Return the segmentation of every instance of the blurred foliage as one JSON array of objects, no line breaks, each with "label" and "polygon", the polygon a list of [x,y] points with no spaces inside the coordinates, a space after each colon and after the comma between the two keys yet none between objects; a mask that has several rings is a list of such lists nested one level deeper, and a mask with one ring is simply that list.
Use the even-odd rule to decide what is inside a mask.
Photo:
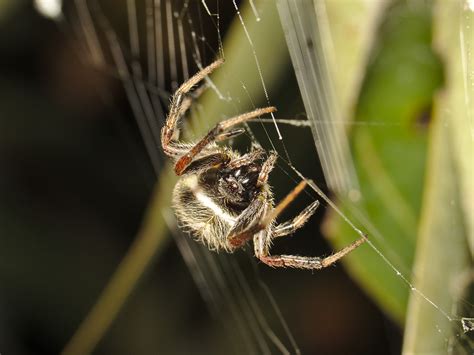
[{"label": "blurred foliage", "polygon": [[334,90],[337,94],[336,98],[342,120],[352,121],[360,90],[366,71],[366,67],[373,46],[378,37],[378,27],[382,17],[385,16],[385,11],[390,2],[389,0],[352,0],[350,1],[325,1],[315,2],[318,11],[323,15],[321,11],[325,8],[327,15],[327,21],[328,33],[321,33],[325,53],[327,57],[330,74],[333,81]]},{"label": "blurred foliage", "polygon": [[[378,32],[378,36],[362,87],[355,115],[355,122],[360,123],[351,130],[351,142],[355,167],[358,175],[362,200],[357,206],[357,214],[351,213],[353,209],[345,208],[344,212],[354,220],[360,220],[359,212],[364,211],[369,237],[384,255],[408,278],[411,272],[424,187],[427,141],[427,130],[431,117],[431,106],[433,95],[442,83],[442,70],[440,62],[431,47],[431,10],[429,6],[410,6],[404,2],[399,2],[389,8]],[[349,271],[393,318],[403,323],[410,289],[387,263],[367,245],[345,259]],[[332,212],[326,228],[334,245],[339,248],[349,243],[354,237],[354,231]],[[342,206],[352,205],[350,200],[342,201]]]},{"label": "blurred foliage", "polygon": [[[462,1],[437,1],[434,10],[434,46],[441,57],[444,65],[446,78],[444,87],[435,97],[433,122],[430,128],[430,133],[426,182],[413,272],[414,276],[413,283],[416,288],[430,297],[440,309],[449,312],[453,309],[456,316],[472,317],[472,294],[469,290],[472,285],[472,251],[468,245],[472,245],[473,201],[473,171],[474,143],[470,133],[473,110],[472,104],[473,92],[466,89],[474,84],[474,78],[466,75],[473,64],[470,60],[470,52],[474,47],[474,38],[473,34],[474,16],[473,12],[465,7]],[[451,320],[416,294],[411,294],[408,311],[403,350],[406,354],[415,353],[445,354],[448,347],[450,353],[463,354],[474,346],[474,340],[471,334],[464,334],[459,319]]]}]

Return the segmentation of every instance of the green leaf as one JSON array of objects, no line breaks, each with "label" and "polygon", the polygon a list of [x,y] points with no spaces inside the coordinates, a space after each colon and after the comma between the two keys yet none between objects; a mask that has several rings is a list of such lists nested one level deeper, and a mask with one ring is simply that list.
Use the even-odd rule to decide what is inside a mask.
[{"label": "green leaf", "polygon": [[[416,353],[445,354],[449,345],[451,353],[468,353],[463,348],[470,345],[465,343],[461,331],[461,322],[451,319],[450,313],[455,309],[456,317],[469,316],[472,309],[463,309],[462,304],[472,305],[472,299],[459,302],[466,295],[469,282],[462,282],[463,276],[472,273],[472,262],[473,188],[474,180],[472,176],[474,149],[469,121],[472,125],[472,90],[466,89],[472,86],[474,78],[468,76],[469,69],[462,64],[472,67],[472,61],[465,50],[474,48],[474,38],[473,34],[474,16],[473,12],[463,8],[462,1],[438,1],[435,11],[434,31],[435,35],[434,42],[445,64],[446,80],[445,86],[436,98],[433,126],[431,130],[428,159],[426,186],[414,267],[413,285],[437,305],[438,309],[416,294],[411,294],[408,311],[403,350],[409,354]],[[471,255],[469,251],[469,243],[471,247]],[[445,339],[451,339],[448,344]]]},{"label": "green leaf", "polygon": [[[425,6],[411,7],[404,3],[397,3],[388,10],[380,28],[378,42],[368,67],[360,95],[355,116],[359,125],[354,126],[351,139],[354,164],[358,175],[361,200],[356,205],[347,198],[340,201],[344,211],[351,219],[360,221],[368,230],[371,241],[396,268],[409,278],[413,261],[423,191],[426,157],[427,137],[426,122],[430,114],[432,96],[442,80],[441,66],[431,48],[431,10]],[[400,323],[404,320],[409,290],[405,282],[383,258],[367,246],[363,246],[346,258],[347,269],[384,310]],[[354,231],[331,211],[326,226],[329,239],[338,249],[354,240]]]}]

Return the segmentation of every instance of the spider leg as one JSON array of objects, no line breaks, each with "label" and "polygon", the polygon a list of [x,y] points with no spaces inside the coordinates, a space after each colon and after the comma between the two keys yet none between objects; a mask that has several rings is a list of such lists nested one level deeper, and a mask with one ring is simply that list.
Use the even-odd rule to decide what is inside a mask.
[{"label": "spider leg", "polygon": [[[181,101],[181,109],[180,107],[181,114],[179,115],[174,123],[174,128],[175,130],[179,121],[189,109],[194,101],[198,99],[206,90],[208,88],[208,84],[207,83],[203,83],[191,92],[186,92],[182,94],[183,97]],[[172,96],[176,96],[176,93]]]},{"label": "spider leg", "polygon": [[286,236],[293,233],[304,225],[315,212],[319,205],[319,201],[315,201],[304,209],[303,211],[290,221],[287,221],[278,225],[274,227],[272,235],[274,238]]},{"label": "spider leg", "polygon": [[[352,251],[365,242],[367,237],[363,236],[341,250],[325,258],[315,257],[309,257],[294,255],[269,255],[269,251],[268,248],[256,248],[256,255],[261,261],[270,266],[275,267],[289,267],[301,269],[310,269],[312,270],[325,268],[331,265]],[[255,245],[263,245],[261,246],[269,245],[269,241],[272,237],[270,233],[265,234],[261,232],[255,236]]]},{"label": "spider leg", "polygon": [[265,152],[261,147],[256,147],[249,152],[236,159],[233,160],[227,164],[227,167],[232,168],[237,168],[241,166],[247,165],[260,158]]},{"label": "spider leg", "polygon": [[255,228],[258,227],[262,217],[266,214],[268,207],[266,200],[265,192],[263,192],[257,196],[243,212],[238,217],[234,225],[229,231],[226,237],[229,246],[232,251],[244,245],[247,241],[251,239],[255,233]]},{"label": "spider leg", "polygon": [[[303,180],[294,190],[290,192],[284,200],[275,208],[271,212],[267,212],[269,206],[266,201],[267,197],[265,191],[261,192],[240,215],[234,225],[228,233],[226,238],[231,249],[237,249],[254,236],[255,255],[263,255],[269,247],[271,239],[258,239],[255,235],[271,235],[271,228],[272,222],[295,197],[302,191],[306,184]],[[262,241],[268,244],[261,244]]]},{"label": "spider leg", "polygon": [[263,218],[260,224],[260,230],[264,229],[272,223],[281,213],[302,191],[305,187],[307,183],[303,180],[289,193],[287,195],[276,207]]},{"label": "spider leg", "polygon": [[276,152],[272,151],[267,159],[264,163],[258,177],[257,184],[257,186],[261,186],[265,184],[267,182],[269,174],[274,167],[276,161],[278,156]]},{"label": "spider leg", "polygon": [[215,142],[219,142],[225,140],[235,137],[245,132],[245,129],[241,128],[239,128],[237,129],[231,130],[227,132],[225,132],[216,136],[214,140]]},{"label": "spider leg", "polygon": [[224,164],[226,164],[230,161],[230,157],[226,154],[222,152],[215,153],[209,154],[201,158],[193,160],[187,167],[183,172],[183,174],[196,173],[212,168],[216,168]]},{"label": "spider leg", "polygon": [[216,141],[216,137],[222,137],[222,134],[226,132],[234,126],[242,123],[266,113],[277,111],[275,107],[265,107],[230,118],[220,122],[212,129],[199,141],[185,154],[179,158],[175,165],[175,172],[178,176],[181,175],[186,168],[201,151],[207,147],[211,143]]},{"label": "spider leg", "polygon": [[[164,152],[171,157],[185,153],[182,148],[174,144],[173,137],[179,120],[191,106],[192,98],[186,95],[193,87],[218,67],[224,63],[223,59],[218,59],[197,73],[181,85],[176,91],[171,100],[170,110],[166,122],[161,131],[161,139]],[[205,90],[206,85],[205,85],[195,90],[193,94],[194,97],[198,96]]]},{"label": "spider leg", "polygon": [[[269,250],[271,243],[274,236],[269,227],[277,217],[298,195],[306,185],[306,181],[302,181],[269,213],[268,213],[256,227],[252,228],[254,232],[254,245],[256,257],[266,264],[273,267],[290,267],[302,269],[319,269],[324,268],[332,264],[352,251],[366,241],[366,236],[361,237],[341,250],[325,258],[315,257],[309,257],[293,255],[270,255]],[[294,219],[298,219],[303,215],[302,220],[303,224],[315,210],[317,206],[316,202],[309,206],[298,216]],[[305,220],[304,215],[310,214]]]},{"label": "spider leg", "polygon": [[[266,201],[267,199],[267,193],[264,188],[254,199],[247,208],[243,211],[226,237],[231,248],[235,249],[242,246],[256,234],[264,230],[270,230],[271,221],[265,217],[273,214],[275,208],[271,213],[267,213],[269,205]],[[247,164],[261,157],[266,152],[259,146],[253,146],[252,151],[228,163],[227,166],[236,167]],[[260,182],[262,184],[266,183],[269,173],[272,169],[277,156],[273,151],[261,168],[266,172],[259,174]],[[288,195],[294,199],[304,187],[307,182],[301,182],[293,192]],[[287,205],[290,201],[288,197],[282,202]],[[278,215],[284,207],[277,211]]]}]

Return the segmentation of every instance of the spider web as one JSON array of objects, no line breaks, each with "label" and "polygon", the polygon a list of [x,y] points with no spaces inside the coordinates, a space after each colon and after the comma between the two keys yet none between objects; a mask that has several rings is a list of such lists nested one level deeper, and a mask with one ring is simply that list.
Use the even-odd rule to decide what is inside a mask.
[{"label": "spider web", "polygon": [[[349,157],[348,146],[343,134],[336,132],[336,126],[330,124],[321,124],[317,117],[326,117],[336,121],[340,114],[336,109],[331,94],[333,90],[328,74],[327,58],[324,49],[319,47],[316,51],[319,56],[313,57],[307,55],[313,48],[314,44],[329,46],[324,42],[329,36],[323,32],[329,30],[324,26],[326,21],[323,2],[316,3],[317,11],[313,11],[313,3],[297,3],[289,1],[279,1],[279,8],[286,36],[295,66],[300,73],[299,82],[305,102],[305,107],[310,119],[314,121],[314,135],[327,183],[340,195],[349,195],[354,202],[361,198],[354,168]],[[349,209],[355,219],[376,237],[375,243],[369,239],[368,243],[371,248],[409,289],[413,296],[422,299],[426,306],[432,307],[435,313],[444,318],[452,325],[452,329],[443,328],[436,323],[432,325],[440,337],[444,338],[445,347],[451,352],[464,348],[466,350],[472,346],[472,340],[464,334],[473,320],[469,317],[472,311],[472,303],[466,298],[460,297],[460,309],[456,309],[453,313],[439,305],[428,295],[418,288],[410,280],[414,277],[404,264],[396,265],[400,258],[387,256],[376,244],[384,241],[384,237],[374,224],[363,214],[355,202]],[[302,179],[307,181],[319,198],[323,200],[360,236],[365,235],[327,196],[319,187],[299,172],[292,162],[283,140],[282,148],[287,159],[286,164]],[[256,48],[236,3],[232,1],[251,49],[267,103],[271,105]],[[274,116],[272,118],[279,141],[283,139]],[[304,32],[306,28],[310,28],[310,34]],[[259,14],[255,13],[256,19],[259,20]],[[312,90],[316,92],[316,101],[313,93]],[[469,95],[464,101],[469,102]],[[275,145],[272,141],[271,146],[275,149]],[[311,45],[307,51],[308,41]],[[461,37],[464,30],[461,26]],[[315,34],[311,32],[316,28]]]},{"label": "spider web", "polygon": [[[119,36],[116,27],[106,15],[101,3],[97,2],[88,3],[78,1],[73,11],[70,25],[83,40],[90,59],[97,67],[119,77],[122,82],[156,174],[161,175],[160,182],[163,178],[162,169],[164,162],[158,152],[162,151],[159,139],[160,128],[165,118],[164,112],[170,95],[164,89],[169,82],[172,91],[189,76],[187,52],[189,46],[193,52],[194,67],[201,68],[207,60],[203,56],[208,45],[206,38],[196,26],[188,11],[189,1],[177,6],[169,1],[147,1],[141,9],[134,1],[127,1],[128,40]],[[202,246],[179,233],[169,212],[165,210],[163,214],[174,235],[178,246],[200,290],[212,313],[221,323],[234,352],[239,353],[300,353],[277,307],[272,295],[259,276],[254,261],[247,256],[246,264],[253,267],[244,275],[241,266],[230,256],[212,254]],[[89,328],[86,323],[79,331],[77,336],[65,350],[70,351],[83,344],[82,329]],[[141,36],[147,40],[146,65],[141,60]],[[219,16],[209,19],[217,31],[220,44]],[[209,85],[221,100],[227,100],[209,80]],[[140,11],[145,13],[145,28],[139,25]],[[198,6],[198,17],[204,16]],[[165,57],[169,66],[165,70]],[[267,305],[261,305],[263,299]],[[262,296],[256,297],[258,291]],[[221,43],[217,48],[223,48]]]},{"label": "spider web", "polygon": [[[416,327],[413,323],[409,323],[404,346],[404,351],[413,352],[413,338],[427,332],[443,340],[436,342],[450,353],[462,351],[468,353],[472,345],[472,338],[464,324],[472,322],[472,304],[469,294],[469,282],[463,281],[464,298],[458,289],[454,298],[458,298],[458,305],[451,309],[445,307],[448,302],[437,295],[421,289],[427,284],[420,281],[416,272],[425,266],[416,265],[414,273],[393,250],[388,250],[386,238],[380,230],[365,213],[363,206],[359,203],[362,196],[344,134],[337,125],[320,124],[319,117],[329,118],[340,123],[341,111],[335,104],[334,91],[331,80],[326,77],[331,70],[330,65],[334,62],[335,50],[331,37],[328,14],[323,1],[314,4],[279,1],[279,8],[288,44],[297,73],[303,97],[306,97],[305,105],[309,120],[313,120],[313,133],[325,174],[326,180],[340,200],[338,204],[344,206],[347,212],[343,212],[322,194],[316,185],[313,190],[330,205],[359,235],[363,232],[351,221],[357,221],[370,235],[368,243],[373,250],[410,291],[410,309],[419,311],[424,308],[424,316],[430,315],[432,329]],[[472,273],[472,259],[467,257],[464,273]],[[462,39],[467,24],[462,22],[459,28]],[[442,326],[436,321],[442,317],[450,326]],[[441,351],[436,346],[432,347],[428,346],[426,351]],[[468,8],[460,2],[457,8],[462,11]],[[463,102],[468,108],[470,99],[468,94]],[[426,4],[417,3],[411,5],[423,8]],[[473,45],[465,42],[461,41],[461,47]],[[444,11],[435,8],[434,15],[441,16],[437,12]],[[466,53],[460,58],[465,64]],[[463,233],[462,228],[453,233]],[[470,18],[471,14],[467,13],[465,19]],[[349,213],[350,219],[343,213]],[[417,281],[421,286],[415,286]],[[444,243],[450,242],[445,238]],[[472,116],[470,120],[472,126]]]},{"label": "spider web", "polygon": [[[93,64],[118,76],[122,81],[155,171],[159,174],[165,163],[160,153],[159,130],[163,122],[169,94],[185,79],[218,56],[226,58],[221,21],[222,13],[218,1],[183,2],[157,1],[143,2],[128,1],[123,5],[126,10],[128,25],[126,36],[119,36],[116,29],[97,2],[76,1],[75,15],[73,26],[85,45],[84,53]],[[352,202],[360,199],[360,191],[345,131],[348,126],[378,124],[373,122],[358,122],[346,123],[335,108],[328,63],[332,61],[331,44],[326,32],[328,18],[321,6],[314,12],[305,5],[279,0],[279,9],[293,63],[299,69],[310,67],[321,80],[312,80],[312,86],[301,86],[305,79],[297,74],[309,123],[315,137],[316,146],[327,185],[337,194],[331,198],[302,172],[295,160],[291,139],[287,138],[283,120],[279,122],[280,116],[262,120],[261,135],[258,127],[247,126],[249,140],[276,150],[280,157],[279,171],[295,184],[300,179],[306,180],[312,190],[309,198],[324,200],[327,208],[336,212],[352,229],[355,238],[367,230],[370,236],[368,245],[409,290],[411,297],[416,297],[453,325],[451,329],[446,330],[434,322],[432,326],[451,352],[461,349],[468,353],[472,343],[468,331],[472,330],[472,304],[467,296],[461,298],[456,309],[444,309],[436,300],[436,295],[426,294],[411,281],[416,276],[394,251],[380,249],[385,237],[357,203],[348,202],[341,196],[352,195]],[[234,341],[233,347],[236,353],[271,353],[276,350],[283,353],[298,353],[298,348],[277,307],[266,307],[274,304],[273,296],[264,285],[251,256],[238,263],[233,256],[212,254],[180,233],[174,226],[173,218],[166,212],[165,217],[174,234],[178,246],[202,294],[214,315],[226,325],[228,334],[238,334],[243,341]],[[233,0],[236,19],[241,27],[241,36],[246,39],[251,53],[247,59],[253,66],[261,85],[259,94],[267,105],[275,105],[267,86],[266,68],[269,64],[263,59],[249,29],[249,22],[259,24],[266,16],[261,4],[249,1],[252,17],[244,17],[240,4]],[[210,89],[220,101],[230,106],[233,114],[242,112],[241,107],[260,100],[244,81],[240,81],[241,93],[229,92],[209,80]],[[292,32],[291,21],[305,27],[304,21],[316,21],[311,23],[316,30],[311,40],[319,57],[307,58],[303,49],[307,43],[307,34],[302,31]],[[191,110],[192,122],[184,122],[184,132],[190,124],[204,132],[208,127],[204,105]],[[230,81],[239,81],[237,73],[229,73],[225,66],[221,69]],[[205,33],[206,25],[215,31],[216,44]],[[391,123],[380,123],[381,129],[390,129]],[[466,102],[472,99],[466,83]],[[299,44],[301,55],[294,55],[295,49]],[[468,74],[470,60],[463,69]],[[296,126],[309,124],[291,121]],[[193,59],[190,64],[187,59],[190,52]],[[464,58],[470,59],[468,47]],[[469,275],[465,284],[471,284]],[[312,103],[308,97],[317,98]],[[243,270],[250,264],[251,270]]]}]

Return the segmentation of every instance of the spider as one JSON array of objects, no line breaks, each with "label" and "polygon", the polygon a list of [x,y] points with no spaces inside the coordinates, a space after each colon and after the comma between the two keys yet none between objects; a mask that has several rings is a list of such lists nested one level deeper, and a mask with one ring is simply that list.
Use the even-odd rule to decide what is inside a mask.
[{"label": "spider", "polygon": [[[313,202],[292,220],[280,224],[276,224],[276,218],[305,187],[307,181],[302,181],[275,207],[268,178],[277,160],[277,154],[273,151],[268,153],[260,147],[254,144],[249,152],[243,155],[236,151],[216,143],[244,133],[244,129],[235,127],[256,117],[276,111],[275,107],[261,108],[221,121],[196,143],[179,142],[177,124],[192,104],[192,98],[189,93],[192,88],[224,62],[219,59],[197,73],[179,87],[172,98],[169,113],[161,133],[162,146],[165,153],[175,161],[174,171],[180,177],[173,191],[173,205],[179,224],[212,250],[232,252],[242,247],[253,238],[255,256],[264,263],[273,267],[290,267],[304,269],[319,269],[329,266],[362,244],[366,239],[362,237],[334,254],[323,258],[292,255],[270,255],[271,242],[276,238],[289,235],[304,225],[313,214],[319,205],[318,201]],[[204,89],[204,85],[194,91],[194,96],[199,95]]]}]

